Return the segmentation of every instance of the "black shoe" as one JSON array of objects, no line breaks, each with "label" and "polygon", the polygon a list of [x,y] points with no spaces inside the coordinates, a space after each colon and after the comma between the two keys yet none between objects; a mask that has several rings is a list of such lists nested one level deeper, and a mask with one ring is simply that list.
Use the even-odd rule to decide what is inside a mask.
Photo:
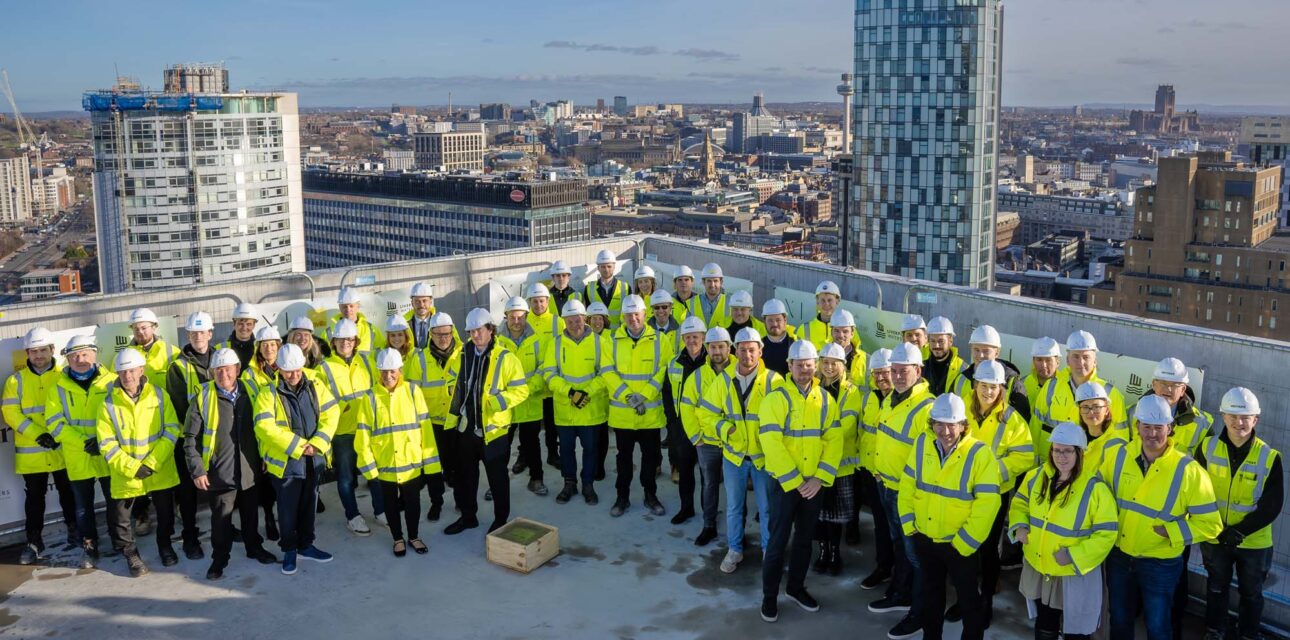
[{"label": "black shoe", "polygon": [[705,546],[709,544],[719,536],[715,527],[705,527],[696,538],[694,542],[694,546]]},{"label": "black shoe", "polygon": [[561,468],[561,461],[558,454],[550,450],[546,459],[546,463],[550,466],[557,468]]},{"label": "black shoe", "polygon": [[236,543],[242,543],[242,534],[239,528],[233,527],[231,536],[231,540]]},{"label": "black shoe", "polygon": [[442,504],[432,504],[427,513],[426,519],[430,522],[437,522],[440,520],[442,511]]},{"label": "black shoe", "polygon": [[665,515],[666,510],[662,504],[655,495],[648,495],[644,501],[644,506],[655,516],[660,516]]},{"label": "black shoe", "polygon": [[527,469],[527,465],[522,458],[517,458],[516,462],[512,466],[510,470],[512,474],[518,475],[522,473]]},{"label": "black shoe", "polygon": [[598,504],[598,496],[595,491],[593,485],[590,483],[584,483],[582,486],[582,495],[586,504],[594,506]]},{"label": "black shoe", "polygon": [[571,498],[577,494],[577,485],[575,481],[565,480],[563,488],[556,497],[555,500],[557,504],[566,504]]},{"label": "black shoe", "polygon": [[847,545],[858,545],[860,541],[860,533],[858,523],[855,519],[846,524],[845,541]]},{"label": "black shoe", "polygon": [[606,475],[605,470],[601,469],[596,472],[595,477],[594,476],[595,481],[602,481],[606,479]]},{"label": "black shoe", "polygon": [[880,568],[875,570],[863,579],[860,584],[861,588],[865,590],[871,590],[890,580],[891,576],[891,570]]},{"label": "black shoe", "polygon": [[910,602],[906,599],[898,599],[890,594],[876,601],[869,603],[867,607],[869,611],[875,613],[898,612],[908,612],[910,609]]},{"label": "black shoe", "polygon": [[393,542],[393,555],[397,557],[405,557],[407,552],[407,547],[406,542],[402,538]]},{"label": "black shoe", "polygon": [[80,565],[81,569],[95,569],[100,558],[100,555],[94,542],[90,541],[86,541],[82,546],[82,555]]},{"label": "black shoe", "polygon": [[185,555],[189,560],[199,560],[205,557],[202,547],[199,541],[192,541],[183,543]]},{"label": "black shoe", "polygon": [[501,528],[506,525],[506,522],[496,520],[488,527],[487,533],[490,534]]},{"label": "black shoe", "polygon": [[530,480],[526,488],[532,493],[538,496],[545,496],[549,493],[547,488],[542,480]]},{"label": "black shoe", "polygon": [[818,555],[812,566],[813,572],[822,574],[827,572],[830,559],[829,553],[829,549],[826,543],[820,541]]},{"label": "black shoe", "polygon": [[904,640],[919,635],[922,631],[922,624],[911,615],[907,615],[890,630],[887,635],[890,640]]},{"label": "black shoe", "polygon": [[131,576],[137,578],[148,574],[149,570],[147,566],[138,555],[137,551],[130,553],[126,553],[125,557]]},{"label": "black shoe", "polygon": [[956,603],[948,607],[944,614],[944,621],[951,622],[957,623],[962,621],[962,613],[959,605],[956,601]]},{"label": "black shoe", "polygon": [[773,623],[777,621],[778,615],[777,601],[773,598],[763,598],[763,602],[761,606],[760,613],[762,620],[769,623]]},{"label": "black shoe", "polygon": [[680,525],[696,515],[695,511],[691,508],[682,508],[678,513],[673,516],[670,521],[672,525]]},{"label": "black shoe", "polygon": [[325,504],[320,498],[317,503],[316,510],[316,514],[324,513],[326,509]]},{"label": "black shoe", "polygon": [[167,567],[172,566],[178,563],[178,557],[172,546],[168,545],[164,545],[159,548],[159,553],[163,566]]},{"label": "black shoe", "polygon": [[269,516],[266,520],[266,539],[270,541],[277,541],[280,537],[280,533],[275,519]]},{"label": "black shoe", "polygon": [[490,487],[489,489],[487,489],[484,496],[484,500],[487,501],[492,501],[493,499],[493,493]]},{"label": "black shoe", "polygon": [[803,588],[798,591],[786,591],[786,596],[804,610],[810,612],[815,612],[819,611],[819,603]]},{"label": "black shoe", "polygon": [[470,519],[460,518],[448,526],[444,530],[445,535],[456,535],[468,529],[478,528],[479,524],[477,520],[473,518]]},{"label": "black shoe", "polygon": [[839,576],[842,570],[842,561],[840,547],[840,543],[830,543],[829,548],[829,563],[827,567],[827,574],[831,576]]},{"label": "black shoe", "polygon": [[611,517],[621,517],[630,506],[629,500],[619,498],[611,508],[610,513]]},{"label": "black shoe", "polygon": [[256,550],[247,552],[247,557],[255,560],[261,564],[277,564],[279,561],[277,557],[272,553],[262,548]]},{"label": "black shoe", "polygon": [[206,573],[206,578],[209,580],[220,580],[223,576],[223,570],[226,566],[226,562],[217,561],[213,561]]}]

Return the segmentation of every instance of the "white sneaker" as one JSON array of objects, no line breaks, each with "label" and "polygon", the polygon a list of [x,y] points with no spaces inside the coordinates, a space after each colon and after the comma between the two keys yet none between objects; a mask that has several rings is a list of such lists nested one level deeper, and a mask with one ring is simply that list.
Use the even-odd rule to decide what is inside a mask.
[{"label": "white sneaker", "polygon": [[386,515],[383,513],[376,516],[376,520],[380,525],[388,528],[388,521]]},{"label": "white sneaker", "polygon": [[724,573],[728,574],[732,573],[737,569],[738,565],[743,559],[744,555],[740,552],[729,550],[720,565],[720,570]]},{"label": "white sneaker", "polygon": [[367,536],[371,535],[371,531],[364,519],[361,515],[358,515],[349,520],[347,525],[349,530],[354,534],[360,536]]}]

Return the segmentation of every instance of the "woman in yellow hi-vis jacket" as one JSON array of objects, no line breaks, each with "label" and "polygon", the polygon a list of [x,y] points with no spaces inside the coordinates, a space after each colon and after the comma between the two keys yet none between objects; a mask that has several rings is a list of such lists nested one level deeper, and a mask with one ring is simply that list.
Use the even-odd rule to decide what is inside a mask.
[{"label": "woman in yellow hi-vis jacket", "polygon": [[[406,555],[407,546],[411,546],[416,553],[425,554],[429,550],[418,534],[420,515],[419,495],[426,477],[441,472],[433,429],[424,396],[403,379],[403,358],[395,348],[387,348],[375,354],[376,366],[379,372],[379,382],[357,408],[358,425],[355,442],[359,471],[366,479],[380,478],[388,524],[393,540],[393,554],[401,558]],[[405,542],[400,514],[406,522],[408,538]]]},{"label": "woman in yellow hi-vis jacket", "polygon": [[1050,435],[1048,458],[1042,466],[1029,472],[1018,485],[1009,509],[1009,534],[1023,548],[1023,565],[1019,591],[1034,604],[1036,640],[1056,640],[1061,634],[1068,640],[1087,640],[1097,628],[1102,616],[1103,596],[1102,565],[1115,543],[1118,527],[1118,515],[1114,497],[1087,456],[1088,441],[1083,429],[1071,423],[1060,423]]},{"label": "woman in yellow hi-vis jacket", "polygon": [[917,436],[903,471],[898,497],[900,524],[905,535],[913,537],[923,584],[922,628],[925,640],[941,640],[943,630],[947,575],[954,585],[963,615],[963,640],[983,639],[986,618],[979,589],[981,568],[979,548],[987,537],[999,507],[1000,464],[988,446],[967,431],[968,419],[962,398],[949,392],[937,397],[930,411],[931,433],[924,431]]}]

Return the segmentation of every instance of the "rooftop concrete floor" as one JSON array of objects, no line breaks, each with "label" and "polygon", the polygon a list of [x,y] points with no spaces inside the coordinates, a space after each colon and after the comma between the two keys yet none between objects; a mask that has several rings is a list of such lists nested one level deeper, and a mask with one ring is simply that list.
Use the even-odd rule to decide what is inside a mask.
[{"label": "rooftop concrete floor", "polygon": [[[524,489],[525,478],[512,478],[513,514],[559,526],[562,554],[527,576],[485,561],[483,527],[449,538],[441,529],[455,517],[450,496],[441,523],[422,523],[421,535],[431,548],[427,556],[393,557],[388,530],[372,522],[373,536],[356,538],[345,527],[334,483],[321,490],[328,511],[318,517],[318,546],[336,555],[329,565],[301,561],[299,574],[284,577],[276,565],[263,566],[246,559],[239,544],[221,582],[204,579],[209,560],[181,560],[175,567],[162,568],[151,535],[140,544],[152,574],[132,580],[120,555],[104,559],[98,571],[75,570],[78,550],[58,551],[44,566],[18,567],[16,547],[0,553],[0,637],[154,638],[472,638],[691,638],[836,637],[882,638],[901,614],[871,614],[864,606],[883,592],[860,590],[859,581],[870,568],[871,522],[862,514],[862,545],[845,548],[845,570],[839,578],[810,574],[806,585],[822,604],[819,613],[806,613],[781,595],[779,623],[768,625],[759,618],[761,564],[755,523],[750,520],[745,548],[750,556],[732,576],[717,569],[724,552],[724,511],[718,520],[722,538],[703,549],[691,542],[702,526],[695,520],[678,527],[668,522],[678,505],[676,487],[661,477],[660,494],[670,514],[656,519],[641,507],[640,487],[634,487],[632,509],[618,520],[608,516],[612,482],[597,483],[601,504],[589,508],[578,498],[563,506],[553,502],[559,472],[546,468],[551,495],[540,499]],[[1005,572],[989,638],[1033,638],[1016,585],[1018,572]],[[61,524],[46,527],[46,541],[63,537]],[[491,521],[491,503],[481,501],[481,521]],[[1201,621],[1190,619],[1188,637],[1200,635]],[[946,638],[958,638],[960,624],[946,624]],[[360,495],[360,507],[370,516],[370,502]],[[198,516],[207,531],[204,511]]]}]

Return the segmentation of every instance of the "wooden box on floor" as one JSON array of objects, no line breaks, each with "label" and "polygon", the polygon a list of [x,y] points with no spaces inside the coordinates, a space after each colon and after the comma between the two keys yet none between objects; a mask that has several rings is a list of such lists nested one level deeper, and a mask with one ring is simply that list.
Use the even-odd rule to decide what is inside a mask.
[{"label": "wooden box on floor", "polygon": [[517,518],[486,536],[486,554],[489,562],[526,574],[531,572],[560,553],[558,529],[553,526],[522,518]]}]

